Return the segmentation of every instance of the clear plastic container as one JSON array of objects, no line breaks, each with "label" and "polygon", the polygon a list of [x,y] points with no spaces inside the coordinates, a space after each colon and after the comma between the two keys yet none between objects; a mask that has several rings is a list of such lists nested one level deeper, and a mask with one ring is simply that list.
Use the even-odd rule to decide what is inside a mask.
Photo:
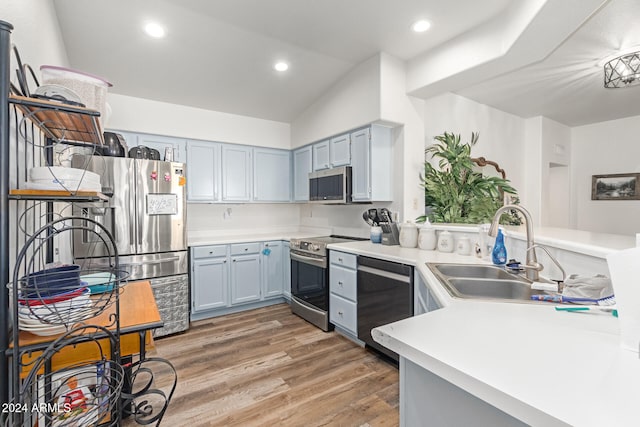
[{"label": "clear plastic container", "polygon": [[107,89],[113,85],[101,77],[80,71],[63,67],[47,65],[43,65],[40,67],[42,82],[44,84],[54,84],[63,86],[75,92],[80,98],[87,108],[99,111],[101,115],[100,121],[104,128],[104,117],[107,112],[106,101]]}]

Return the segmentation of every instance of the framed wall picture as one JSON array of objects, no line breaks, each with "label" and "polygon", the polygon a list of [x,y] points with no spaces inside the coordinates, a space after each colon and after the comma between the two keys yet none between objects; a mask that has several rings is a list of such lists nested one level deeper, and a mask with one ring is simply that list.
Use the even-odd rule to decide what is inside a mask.
[{"label": "framed wall picture", "polygon": [[592,175],[592,200],[640,200],[640,173],[627,173],[623,174]]}]

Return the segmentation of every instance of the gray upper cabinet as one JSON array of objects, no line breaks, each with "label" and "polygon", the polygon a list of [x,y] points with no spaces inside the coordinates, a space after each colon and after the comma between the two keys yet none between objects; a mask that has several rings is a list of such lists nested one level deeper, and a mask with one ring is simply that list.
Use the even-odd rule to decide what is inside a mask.
[{"label": "gray upper cabinet", "polygon": [[351,161],[352,171],[352,197],[353,201],[371,201],[371,177],[370,138],[370,129],[367,128],[351,133],[351,145],[352,157]]},{"label": "gray upper cabinet", "polygon": [[223,144],[221,152],[222,170],[222,201],[251,201],[251,155],[252,151],[251,147],[227,144]]},{"label": "gray upper cabinet", "polygon": [[137,145],[144,146],[155,149],[159,151],[161,160],[165,160],[165,156],[166,150],[170,150],[173,154],[173,161],[185,163],[186,159],[186,140],[178,138],[168,137],[155,135],[139,134],[137,140]]},{"label": "gray upper cabinet", "polygon": [[313,170],[316,171],[341,166],[349,165],[351,161],[350,144],[350,136],[347,132],[347,134],[337,136],[330,139],[313,144]]},{"label": "gray upper cabinet", "polygon": [[221,144],[197,141],[187,141],[186,151],[187,165],[187,200],[191,202],[214,202],[220,200],[220,156]]},{"label": "gray upper cabinet", "polygon": [[392,148],[392,139],[391,128],[378,125],[372,125],[370,127],[352,132],[351,137],[352,194],[353,201],[359,202],[370,201],[393,201]]},{"label": "gray upper cabinet", "polygon": [[253,148],[253,201],[260,202],[287,202],[291,200],[291,152],[287,150],[283,150],[263,148]]},{"label": "gray upper cabinet", "polygon": [[349,133],[335,137],[331,138],[330,143],[330,147],[329,151],[330,157],[330,167],[337,167],[341,166],[350,165],[351,163],[350,136]]},{"label": "gray upper cabinet", "polygon": [[298,149],[293,152],[293,197],[294,201],[309,201],[309,180],[308,176],[311,171],[312,173],[312,150],[311,146],[307,146]]},{"label": "gray upper cabinet", "polygon": [[327,140],[316,143],[312,145],[313,149],[313,170],[316,171],[330,168],[330,140]]}]

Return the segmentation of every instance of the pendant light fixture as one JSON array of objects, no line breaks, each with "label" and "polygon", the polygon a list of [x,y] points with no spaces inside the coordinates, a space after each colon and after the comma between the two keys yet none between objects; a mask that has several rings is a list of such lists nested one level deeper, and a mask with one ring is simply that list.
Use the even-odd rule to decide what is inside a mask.
[{"label": "pendant light fixture", "polygon": [[605,88],[617,88],[633,86],[640,84],[640,52],[635,52],[626,54],[613,59],[604,64],[604,84]]}]

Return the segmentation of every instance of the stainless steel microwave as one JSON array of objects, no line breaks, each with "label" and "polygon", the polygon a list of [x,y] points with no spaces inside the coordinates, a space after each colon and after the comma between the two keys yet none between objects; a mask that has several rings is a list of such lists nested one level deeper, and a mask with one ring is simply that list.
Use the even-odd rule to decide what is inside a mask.
[{"label": "stainless steel microwave", "polygon": [[311,203],[334,204],[348,204],[352,202],[352,171],[350,166],[340,167],[313,172],[309,174],[309,200]]}]

